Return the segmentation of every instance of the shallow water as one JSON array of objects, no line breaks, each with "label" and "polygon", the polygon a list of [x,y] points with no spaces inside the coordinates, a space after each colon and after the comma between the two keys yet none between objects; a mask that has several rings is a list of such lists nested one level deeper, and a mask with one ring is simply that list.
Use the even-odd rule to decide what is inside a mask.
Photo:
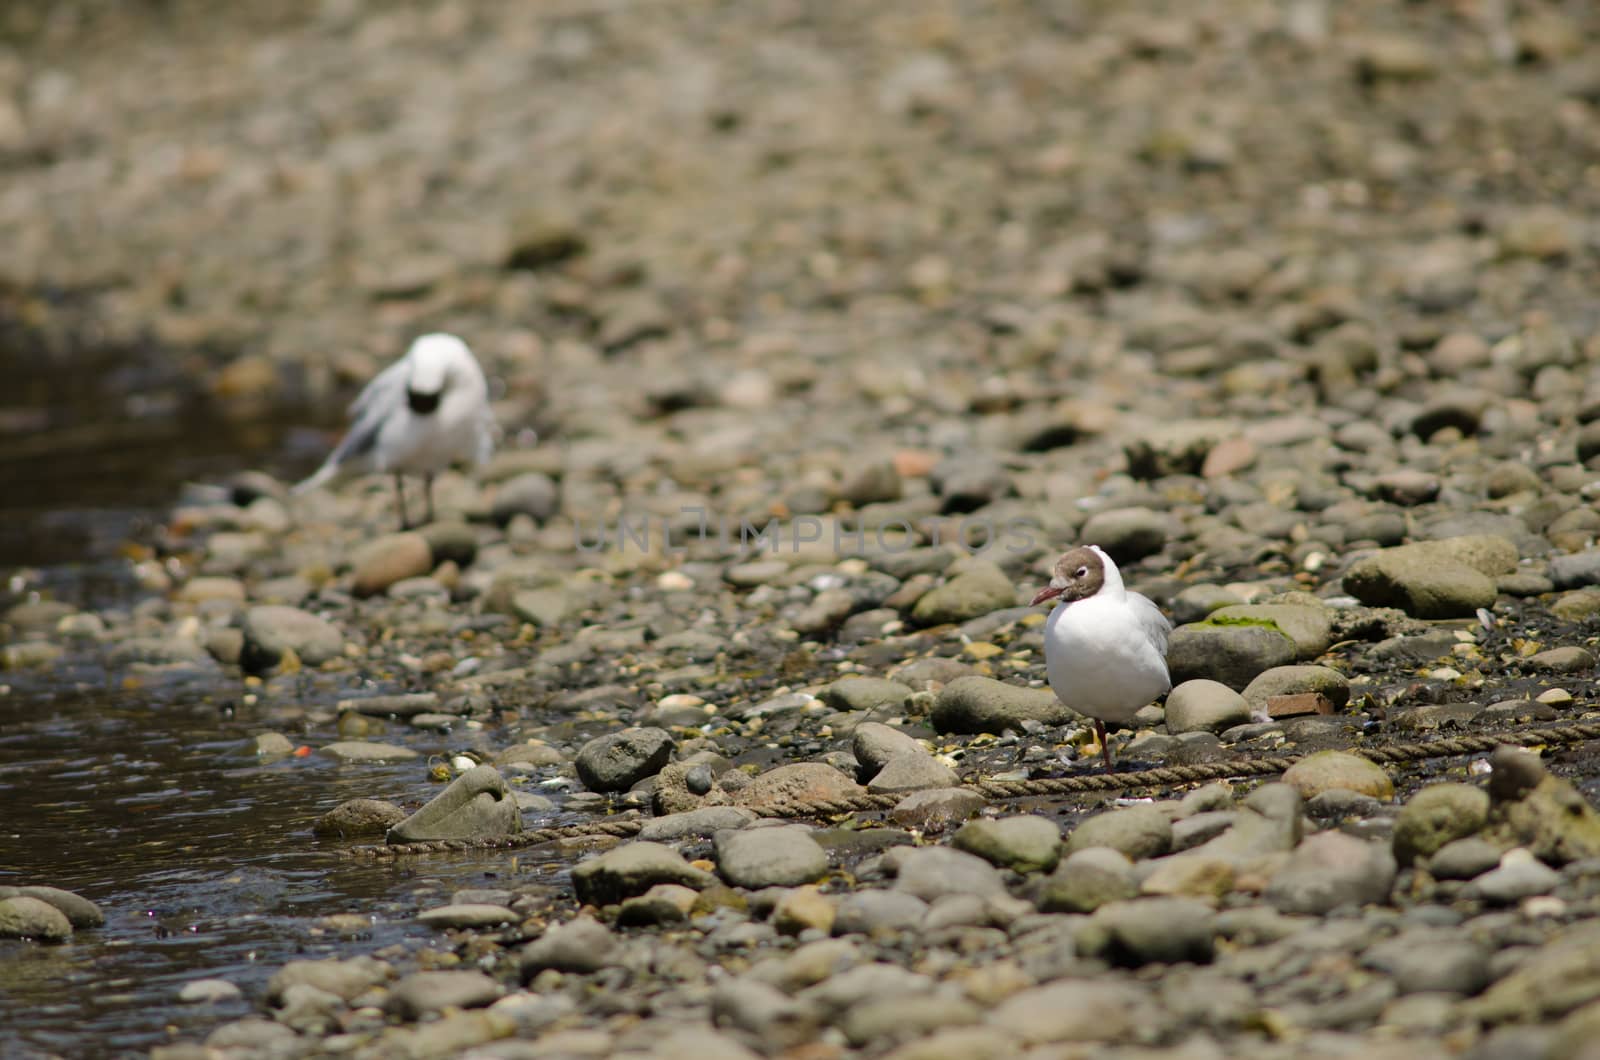
[{"label": "shallow water", "polygon": [[[287,730],[284,718],[250,714],[232,677],[173,684],[154,674],[135,688],[113,682],[90,652],[69,658],[66,674],[0,676],[0,885],[45,884],[73,890],[101,904],[108,922],[59,946],[0,940],[0,1057],[144,1055],[151,1046],[183,1036],[198,1037],[223,1019],[253,1012],[274,969],[293,958],[352,954],[356,950],[317,924],[328,914],[357,913],[373,918],[359,951],[431,937],[410,920],[417,909],[442,903],[456,887],[492,884],[508,857],[456,858],[438,865],[347,860],[310,832],[313,819],[345,798],[377,795],[415,805],[433,793],[422,763],[344,766],[318,754],[262,762],[237,750],[256,731]],[[0,349],[0,378],[21,378],[25,383],[0,395],[0,609],[18,600],[9,575],[27,567],[27,588],[84,607],[127,606],[142,598],[118,549],[143,535],[177,499],[183,481],[214,479],[252,465],[304,471],[328,435],[320,430],[225,416],[171,364],[123,353],[61,359]],[[204,976],[229,979],[244,991],[244,999],[219,1005],[181,1005],[175,999],[181,984]],[[461,738],[401,731],[382,736],[431,754],[459,745]],[[302,707],[331,707],[334,690],[308,687]],[[334,738],[331,725],[302,735],[316,745]]]},{"label": "shallow water", "polygon": [[[245,713],[231,714],[225,690],[188,685],[127,692],[91,688],[69,693],[16,686],[0,705],[0,884],[46,883],[75,891],[101,904],[108,922],[56,947],[0,940],[0,1056],[140,1054],[173,1037],[201,1035],[224,1017],[252,1012],[272,972],[290,958],[352,955],[356,950],[317,924],[329,914],[358,913],[372,920],[358,947],[362,953],[397,941],[420,946],[437,935],[413,923],[416,910],[443,903],[457,887],[504,886],[509,854],[392,863],[337,857],[341,842],[317,840],[310,832],[313,819],[345,798],[387,795],[414,804],[432,794],[423,763],[345,766],[317,754],[261,762],[238,750],[252,733],[271,727]],[[175,996],[184,982],[214,975],[243,988],[245,999],[218,1005],[180,1005]],[[431,754],[449,749],[449,736],[396,733],[383,736]]]}]

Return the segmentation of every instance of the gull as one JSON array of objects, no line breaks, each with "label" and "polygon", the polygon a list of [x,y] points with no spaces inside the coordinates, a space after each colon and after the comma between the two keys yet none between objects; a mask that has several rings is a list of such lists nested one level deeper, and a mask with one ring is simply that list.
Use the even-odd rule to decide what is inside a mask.
[{"label": "gull", "polygon": [[1060,599],[1045,625],[1044,649],[1048,678],[1053,691],[1066,706],[1093,719],[1108,773],[1113,769],[1105,722],[1128,723],[1140,709],[1172,688],[1165,657],[1171,624],[1150,598],[1126,589],[1116,563],[1097,545],[1073,547],[1056,561],[1049,584],[1034,595],[1032,605]]},{"label": "gull", "polygon": [[457,462],[482,463],[491,455],[494,443],[494,425],[484,373],[466,344],[453,334],[433,333],[417,337],[403,357],[375,377],[348,408],[354,425],[318,471],[293,488],[299,495],[347,475],[371,472],[394,474],[402,529],[408,529],[403,474],[420,474],[424,480],[427,521],[433,521],[432,479],[435,474]]}]

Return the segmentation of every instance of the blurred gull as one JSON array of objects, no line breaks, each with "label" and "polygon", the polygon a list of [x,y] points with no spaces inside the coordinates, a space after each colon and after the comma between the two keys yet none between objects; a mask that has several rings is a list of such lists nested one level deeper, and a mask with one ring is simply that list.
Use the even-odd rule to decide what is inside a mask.
[{"label": "blurred gull", "polygon": [[1165,658],[1171,623],[1148,597],[1126,589],[1116,564],[1101,548],[1092,545],[1070,549],[1054,565],[1049,585],[1034,595],[1032,605],[1058,599],[1062,602],[1050,615],[1045,626],[1044,647],[1047,673],[1052,689],[1066,706],[1093,719],[1108,773],[1113,768],[1104,722],[1128,723],[1140,709],[1172,688]]},{"label": "blurred gull", "polygon": [[317,472],[293,488],[299,495],[351,474],[392,473],[395,477],[402,530],[411,527],[406,510],[403,474],[420,474],[424,480],[427,522],[435,517],[431,492],[433,475],[457,462],[481,464],[493,453],[494,425],[484,373],[466,344],[452,334],[432,333],[417,338],[403,357],[372,380],[349,407],[353,427]]}]

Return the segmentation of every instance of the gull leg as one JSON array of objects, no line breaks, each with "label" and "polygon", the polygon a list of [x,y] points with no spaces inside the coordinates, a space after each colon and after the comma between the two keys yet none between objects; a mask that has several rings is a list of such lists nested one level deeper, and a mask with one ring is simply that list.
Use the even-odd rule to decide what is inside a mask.
[{"label": "gull leg", "polygon": [[424,473],[424,481],[426,505],[426,514],[425,525],[433,523],[435,519],[434,505],[432,495],[433,473]]},{"label": "gull leg", "polygon": [[400,529],[404,531],[411,528],[406,509],[406,501],[402,475],[396,472],[395,481],[400,519]]},{"label": "gull leg", "polygon": [[1103,721],[1096,719],[1095,724],[1097,735],[1102,747],[1102,751],[1107,774],[1114,772],[1107,734]]}]

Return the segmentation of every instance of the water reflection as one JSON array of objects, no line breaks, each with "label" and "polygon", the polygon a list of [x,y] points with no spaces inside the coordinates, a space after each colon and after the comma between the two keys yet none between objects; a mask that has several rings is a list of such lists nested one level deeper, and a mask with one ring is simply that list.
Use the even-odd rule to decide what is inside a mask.
[{"label": "water reflection", "polygon": [[[260,718],[233,716],[195,695],[178,702],[96,693],[66,697],[42,688],[17,687],[0,701],[0,884],[46,883],[78,892],[102,905],[109,922],[58,947],[0,940],[0,1055],[135,1051],[216,1025],[221,1014],[244,1014],[260,998],[272,970],[297,957],[345,956],[397,942],[419,945],[431,937],[410,919],[418,906],[442,901],[455,887],[504,884],[509,855],[488,855],[423,865],[342,859],[309,832],[314,818],[347,797],[391,797],[415,805],[432,793],[422,764],[342,766],[318,754],[263,763],[240,755],[241,744],[264,727]],[[197,1007],[176,1004],[176,993],[187,980],[212,976],[229,979],[246,991],[244,1001]],[[356,947],[321,928],[319,918],[340,912],[373,916],[370,934]],[[447,751],[445,735],[390,735],[428,754]]]}]

